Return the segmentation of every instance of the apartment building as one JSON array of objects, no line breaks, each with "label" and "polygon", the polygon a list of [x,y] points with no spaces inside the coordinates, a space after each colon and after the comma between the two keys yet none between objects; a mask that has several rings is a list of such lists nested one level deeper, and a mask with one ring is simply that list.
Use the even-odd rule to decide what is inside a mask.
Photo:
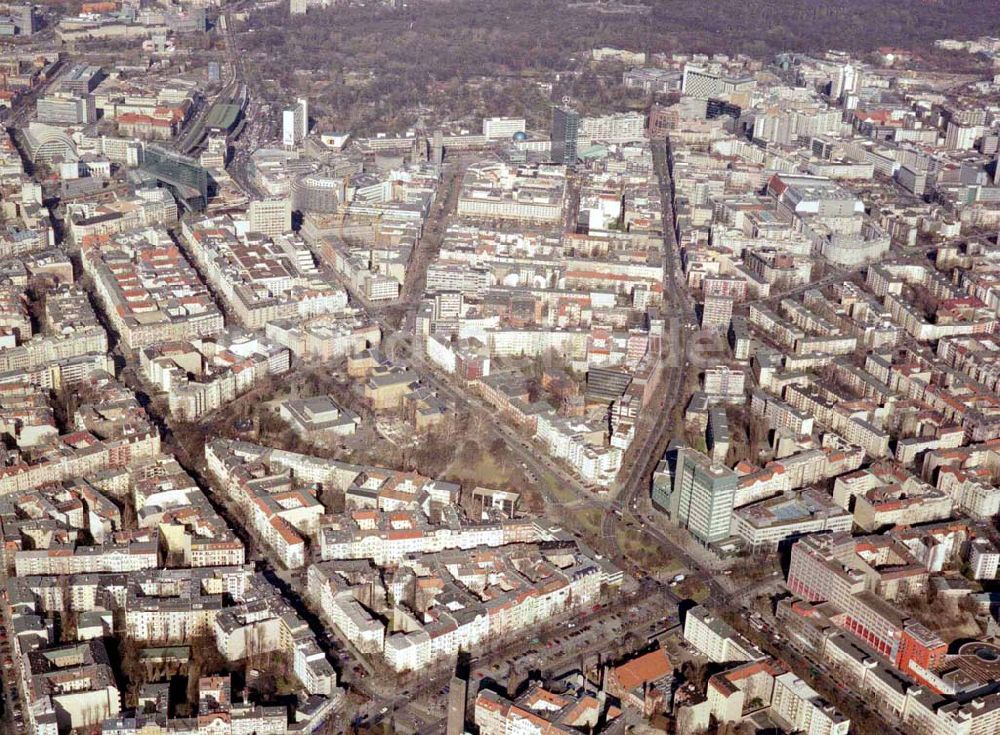
[{"label": "apartment building", "polygon": [[645,136],[645,116],[640,113],[620,113],[596,117],[584,117],[580,119],[578,134],[578,141],[584,141],[623,144],[642,140]]},{"label": "apartment building", "polygon": [[526,223],[552,224],[562,222],[565,194],[565,170],[560,166],[540,166],[513,168],[506,163],[490,161],[471,165],[467,170],[459,198],[457,211],[460,216],[486,220],[511,220]]},{"label": "apartment building", "polygon": [[136,350],[158,342],[205,337],[216,334],[223,329],[223,316],[196,272],[164,229],[148,228],[110,236],[84,238],[81,244],[81,256],[84,272],[93,279],[96,295],[109,322],[129,349]]},{"label": "apartment building", "polygon": [[775,677],[770,711],[779,722],[787,726],[790,730],[817,735],[847,735],[850,727],[850,720],[844,717],[830,704],[821,698],[819,694],[792,672],[788,672]]},{"label": "apartment building", "polygon": [[245,562],[245,548],[228,525],[217,513],[203,492],[172,457],[156,456],[133,464],[130,468],[132,490],[139,528],[155,531],[164,563],[193,567],[239,566]]},{"label": "apartment building", "polygon": [[526,129],[526,122],[524,118],[497,117],[491,118],[484,118],[482,126],[482,134],[489,140],[510,140],[518,133],[524,133]]},{"label": "apartment building", "polygon": [[218,650],[227,661],[236,661],[272,653],[282,653],[291,663],[291,670],[307,692],[313,695],[332,696],[337,685],[336,672],[319,647],[309,626],[279,594],[255,598],[241,605],[229,607],[215,617],[212,634]]},{"label": "apartment building", "polygon": [[45,331],[40,335],[22,334],[23,340],[20,344],[0,351],[0,375],[14,371],[30,371],[48,364],[67,360],[89,354],[106,354],[108,350],[107,334],[98,321],[85,293],[78,288],[71,286],[61,286],[49,292],[46,297],[43,327]]},{"label": "apartment building", "polygon": [[713,716],[721,723],[740,722],[757,708],[769,706],[773,697],[775,678],[785,672],[783,665],[778,661],[770,659],[745,663],[714,675],[709,679],[706,691],[706,700]]},{"label": "apartment building", "polygon": [[711,402],[719,401],[724,402],[742,402],[744,398],[744,392],[746,373],[741,369],[733,369],[726,365],[707,367],[702,376],[703,390]]},{"label": "apartment building", "polygon": [[346,312],[342,314],[323,314],[304,320],[296,318],[269,321],[265,326],[265,335],[269,340],[285,346],[299,358],[325,361],[345,357],[379,345],[381,341],[381,330],[378,325],[356,314]]},{"label": "apartment building", "polygon": [[341,312],[347,305],[347,296],[344,290],[333,286],[319,274],[312,255],[304,242],[293,236],[270,236],[249,232],[240,235],[236,222],[226,215],[185,222],[181,226],[186,246],[209,283],[220,296],[230,316],[248,329],[264,329],[269,321],[293,318],[306,319],[319,315]]},{"label": "apartment building", "polygon": [[252,566],[193,569],[149,570],[129,575],[126,580],[127,590],[123,606],[125,610],[125,634],[136,641],[149,642],[188,643],[194,639],[212,636],[215,617],[226,607],[225,598],[244,599],[253,574]]},{"label": "apartment building", "polygon": [[396,671],[417,670],[444,657],[452,657],[460,650],[518,633],[539,623],[566,609],[582,609],[596,602],[604,574],[594,562],[578,552],[572,554],[572,564],[561,568],[554,567],[539,546],[525,550],[542,556],[535,570],[543,572],[543,577],[518,573],[512,562],[523,553],[520,549],[507,551],[500,555],[494,552],[452,554],[452,559],[468,558],[480,571],[462,570],[460,576],[470,580],[469,574],[486,579],[483,575],[491,574],[512,588],[505,590],[487,582],[483,599],[470,595],[450,581],[451,573],[441,566],[438,573],[443,585],[442,593],[436,599],[435,606],[447,603],[448,611],[411,633],[396,633],[386,638],[384,652],[386,663]]},{"label": "apartment building", "polygon": [[162,189],[142,190],[134,196],[116,195],[110,198],[106,196],[99,201],[67,202],[67,233],[71,241],[78,244],[88,237],[111,236],[137,229],[160,226],[169,226],[175,223],[178,217],[177,205],[169,191]]},{"label": "apartment building", "polygon": [[292,569],[302,567],[306,560],[306,542],[316,531],[324,509],[314,495],[302,489],[294,488],[289,475],[276,465],[270,474],[253,472],[226,442],[217,441],[205,447],[206,459],[210,474],[224,487],[234,500],[248,509],[248,521],[260,538],[286,568]]},{"label": "apartment building", "polygon": [[553,413],[542,413],[537,415],[535,438],[542,442],[551,456],[564,460],[574,468],[581,477],[590,482],[606,485],[613,481],[620,467],[622,452],[619,448],[606,445],[608,430],[604,424],[557,416]]},{"label": "apartment building", "polygon": [[833,497],[835,502],[843,508],[852,510],[857,524],[867,531],[874,531],[896,525],[913,525],[946,519],[951,516],[954,498],[912,476],[901,467],[886,462],[873,464],[869,468],[844,475],[835,480]]},{"label": "apartment building", "polygon": [[339,559],[371,559],[375,564],[384,565],[401,562],[408,553],[428,554],[457,549],[471,550],[480,547],[496,548],[518,541],[539,541],[546,537],[544,533],[521,521],[495,520],[476,523],[455,519],[455,527],[446,529],[427,522],[422,513],[396,511],[390,514],[372,511],[361,514],[357,514],[338,528],[321,530],[318,540],[318,555],[322,560]]},{"label": "apartment building", "polygon": [[184,420],[193,420],[221,407],[249,391],[267,377],[285,374],[290,368],[290,350],[253,335],[230,332],[213,339],[167,342],[144,348],[140,352],[140,365],[144,375],[151,384],[166,393],[171,414]]},{"label": "apartment building", "polygon": [[38,732],[56,732],[57,728],[66,729],[98,727],[104,719],[118,715],[121,708],[121,693],[117,686],[109,654],[100,638],[95,640],[27,653],[23,663],[25,674],[31,682],[31,718]]},{"label": "apartment building", "polygon": [[724,329],[728,327],[733,315],[734,298],[727,296],[716,296],[706,296],[702,309],[701,327],[705,329]]},{"label": "apartment building", "polygon": [[706,608],[699,605],[687,611],[684,623],[684,638],[703,655],[713,662],[720,663],[755,661],[765,658],[764,654],[754,647],[730,626]]},{"label": "apartment building", "polygon": [[383,650],[386,633],[385,627],[362,603],[359,597],[367,600],[368,596],[363,594],[361,586],[351,587],[347,577],[352,576],[350,568],[338,562],[318,562],[309,566],[307,577],[308,594],[321,611],[327,621],[333,625],[361,652],[379,654]]},{"label": "apartment building", "polygon": [[532,684],[525,693],[513,700],[487,689],[481,690],[475,699],[474,720],[481,735],[506,735],[514,729],[550,733],[571,733],[587,728],[595,728],[601,721],[610,722],[618,717],[618,710],[610,707],[594,693],[574,694],[570,692],[558,694],[546,690],[539,684]]},{"label": "apartment building", "polygon": [[292,230],[292,207],[290,198],[272,198],[251,201],[247,212],[250,231],[271,237],[277,237]]},{"label": "apartment building", "polygon": [[932,692],[925,688],[916,688],[908,692],[902,715],[902,725],[917,735],[958,735],[968,733],[975,735],[987,735],[1000,727],[1000,692],[992,692],[964,701],[951,701]]},{"label": "apartment building", "polygon": [[973,540],[969,543],[968,561],[971,568],[972,578],[978,580],[993,580],[997,578],[1000,570],[1000,551],[995,543],[991,539],[981,537]]},{"label": "apartment building", "polygon": [[62,447],[38,454],[32,461],[8,466],[0,470],[0,495],[37,488],[44,484],[58,482],[110,469],[127,466],[131,461],[159,454],[160,438],[158,431],[148,427],[142,430],[117,438],[102,440],[87,431],[79,431],[61,437]]},{"label": "apartment building", "polygon": [[123,573],[156,568],[159,562],[158,551],[158,542],[154,534],[149,540],[137,541],[122,545],[110,544],[92,546],[52,545],[45,549],[17,551],[14,555],[14,569],[17,576],[36,575],[68,575],[92,573]]}]

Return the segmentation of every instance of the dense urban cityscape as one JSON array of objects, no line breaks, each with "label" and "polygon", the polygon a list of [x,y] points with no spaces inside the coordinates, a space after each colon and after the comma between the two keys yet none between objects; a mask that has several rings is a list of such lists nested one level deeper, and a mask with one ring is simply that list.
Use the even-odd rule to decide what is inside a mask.
[{"label": "dense urban cityscape", "polygon": [[[997,735],[1000,719],[1000,9],[995,0],[885,3],[725,2],[695,26],[689,1],[395,0],[56,0],[0,4],[0,732],[37,735],[621,734]],[[551,46],[563,19],[566,45]]]}]

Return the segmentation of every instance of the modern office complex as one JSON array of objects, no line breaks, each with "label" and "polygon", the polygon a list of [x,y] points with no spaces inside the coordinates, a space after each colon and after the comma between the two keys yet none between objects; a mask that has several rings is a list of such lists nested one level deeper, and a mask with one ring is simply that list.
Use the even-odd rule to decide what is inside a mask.
[{"label": "modern office complex", "polygon": [[570,166],[575,165],[577,160],[577,144],[581,119],[578,112],[568,107],[554,107],[552,113],[551,137],[552,141],[552,158],[553,162]]},{"label": "modern office complex", "polygon": [[670,516],[674,522],[688,529],[694,537],[704,544],[719,542],[729,537],[733,506],[737,485],[737,475],[724,466],[711,462],[705,455],[684,446],[678,450],[676,467],[670,502]]}]

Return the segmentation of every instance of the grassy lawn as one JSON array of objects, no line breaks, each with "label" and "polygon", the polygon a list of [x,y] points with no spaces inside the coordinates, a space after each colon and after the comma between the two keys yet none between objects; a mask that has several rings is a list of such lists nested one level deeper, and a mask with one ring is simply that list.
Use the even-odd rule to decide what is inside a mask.
[{"label": "grassy lawn", "polygon": [[552,475],[547,475],[543,480],[547,491],[561,503],[569,503],[576,499],[576,494],[569,488],[560,483],[556,477]]},{"label": "grassy lawn", "polygon": [[295,678],[286,674],[277,678],[275,695],[279,697],[294,695],[301,691],[301,686]]},{"label": "grassy lawn", "polygon": [[499,465],[493,456],[486,452],[482,452],[475,463],[471,464],[456,458],[447,469],[442,477],[446,480],[459,483],[471,490],[476,486],[495,487],[505,484],[510,480],[510,473]]},{"label": "grassy lawn", "polygon": [[961,623],[940,627],[936,632],[946,641],[950,642],[959,639],[974,638],[980,635],[980,629],[974,620],[968,620]]},{"label": "grassy lawn", "polygon": [[682,566],[677,560],[665,554],[656,542],[646,536],[638,534],[620,525],[617,529],[617,541],[623,553],[634,563],[648,573],[652,574],[663,573],[673,573],[680,570]]},{"label": "grassy lawn", "polygon": [[689,598],[698,603],[704,602],[709,596],[710,592],[708,587],[696,579],[689,578],[679,585],[676,589],[677,595],[682,598]]},{"label": "grassy lawn", "polygon": [[581,526],[582,526],[589,532],[595,535],[600,535],[604,512],[596,508],[586,508],[577,510],[573,514]]}]

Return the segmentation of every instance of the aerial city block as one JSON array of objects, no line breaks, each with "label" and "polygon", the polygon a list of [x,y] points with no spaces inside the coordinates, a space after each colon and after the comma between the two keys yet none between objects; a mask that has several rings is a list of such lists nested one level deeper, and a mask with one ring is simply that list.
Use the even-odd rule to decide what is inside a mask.
[{"label": "aerial city block", "polygon": [[779,735],[1000,735],[1000,0],[56,0],[0,2],[0,733],[16,735]]}]

